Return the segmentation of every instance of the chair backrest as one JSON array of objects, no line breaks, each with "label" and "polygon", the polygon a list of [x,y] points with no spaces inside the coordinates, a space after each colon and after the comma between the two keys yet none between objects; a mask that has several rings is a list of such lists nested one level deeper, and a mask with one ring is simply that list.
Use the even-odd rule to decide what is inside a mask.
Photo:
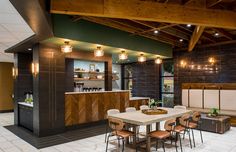
[{"label": "chair backrest", "polygon": [[150,108],[146,105],[141,105],[140,108],[140,110],[146,110]]},{"label": "chair backrest", "polygon": [[176,123],[176,119],[169,119],[171,120],[167,120],[164,125],[164,129],[167,131],[172,131],[173,130]]},{"label": "chair backrest", "polygon": [[196,111],[196,112],[193,113],[192,118],[193,121],[198,122],[201,118],[201,113]]},{"label": "chair backrest", "polygon": [[117,109],[111,109],[107,111],[107,116],[111,116],[110,115],[119,113],[121,112]]},{"label": "chair backrest", "polygon": [[188,126],[189,120],[191,116],[188,112],[187,114],[182,115],[180,119],[179,117],[179,123],[183,126]]},{"label": "chair backrest", "polygon": [[174,109],[178,109],[187,110],[186,106],[176,105],[178,106],[174,106]]},{"label": "chair backrest", "polygon": [[108,118],[109,126],[113,131],[119,131],[123,129],[124,125],[123,121],[119,119],[113,118]]},{"label": "chair backrest", "polygon": [[127,112],[135,112],[136,110],[136,108],[134,107],[128,107],[124,110]]}]

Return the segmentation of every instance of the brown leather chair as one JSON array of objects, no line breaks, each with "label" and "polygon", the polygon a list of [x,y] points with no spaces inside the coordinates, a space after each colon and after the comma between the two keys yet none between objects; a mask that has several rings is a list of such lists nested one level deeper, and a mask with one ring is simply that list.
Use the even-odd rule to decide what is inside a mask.
[{"label": "brown leather chair", "polygon": [[183,134],[183,138],[184,140],[185,133],[188,132],[189,136],[190,147],[192,148],[192,144],[191,139],[190,130],[188,126],[189,126],[189,121],[191,117],[191,115],[189,114],[185,114],[183,115],[179,118],[179,122],[180,124],[175,127],[174,131],[176,134],[176,140],[180,139],[179,140],[180,142],[181,152],[183,151],[182,149],[182,145],[181,138],[180,134]]},{"label": "brown leather chair", "polygon": [[193,139],[194,147],[197,147],[195,145],[195,141],[193,129],[199,129],[201,138],[201,142],[203,143],[203,140],[201,126],[201,120],[200,122],[201,117],[201,113],[199,112],[194,112],[192,116],[192,118],[189,123],[188,128],[190,128],[192,132]]},{"label": "brown leather chair", "polygon": [[[125,125],[122,120],[113,118],[108,118],[108,120],[109,126],[112,131],[109,134],[106,141],[106,152],[107,152],[109,139],[112,136],[116,136],[118,140],[118,141],[122,140],[122,152],[124,152],[125,140],[126,139],[130,137],[134,136],[136,135],[132,132],[128,130],[124,130],[124,125]],[[137,152],[137,149],[136,150]]]},{"label": "brown leather chair", "polygon": [[[167,120],[165,123],[164,128],[166,130],[162,131],[164,130],[160,130],[154,131],[149,133],[149,136],[153,138],[156,138],[156,151],[158,146],[158,141],[161,141],[162,142],[162,146],[164,151],[165,152],[165,141],[167,138],[171,138],[172,141],[172,134],[175,127],[176,121],[176,119],[169,119],[171,120]],[[177,145],[175,141],[176,152],[177,150]]]}]

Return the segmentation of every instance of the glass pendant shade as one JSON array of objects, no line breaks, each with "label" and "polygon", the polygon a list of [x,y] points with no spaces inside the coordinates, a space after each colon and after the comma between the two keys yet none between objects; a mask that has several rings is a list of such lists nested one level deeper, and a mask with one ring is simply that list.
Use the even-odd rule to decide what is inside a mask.
[{"label": "glass pendant shade", "polygon": [[162,63],[162,59],[158,57],[158,58],[155,59],[155,63],[157,64],[161,64]]},{"label": "glass pendant shade", "polygon": [[145,62],[146,60],[146,56],[145,58],[144,54],[140,54],[140,56],[138,58],[138,62]]},{"label": "glass pendant shade", "polygon": [[96,57],[100,57],[104,55],[104,51],[102,50],[101,46],[97,46],[97,49],[94,50],[94,56]]},{"label": "glass pendant shade", "polygon": [[72,52],[73,47],[70,45],[68,41],[65,41],[65,44],[61,46],[61,51],[65,53],[69,53]]},{"label": "glass pendant shade", "polygon": [[122,51],[119,55],[119,60],[124,60],[128,59],[128,57],[127,53],[124,52],[126,51]]}]

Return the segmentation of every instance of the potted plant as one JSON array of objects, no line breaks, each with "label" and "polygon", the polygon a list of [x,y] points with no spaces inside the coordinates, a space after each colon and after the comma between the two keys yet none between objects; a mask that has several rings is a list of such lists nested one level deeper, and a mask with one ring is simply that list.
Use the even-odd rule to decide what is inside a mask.
[{"label": "potted plant", "polygon": [[211,112],[207,115],[214,117],[218,116],[219,114],[219,109],[215,108],[213,108],[209,111]]},{"label": "potted plant", "polygon": [[148,102],[149,108],[156,109],[157,109],[157,106],[161,103],[163,102],[160,100],[150,99],[149,104]]}]

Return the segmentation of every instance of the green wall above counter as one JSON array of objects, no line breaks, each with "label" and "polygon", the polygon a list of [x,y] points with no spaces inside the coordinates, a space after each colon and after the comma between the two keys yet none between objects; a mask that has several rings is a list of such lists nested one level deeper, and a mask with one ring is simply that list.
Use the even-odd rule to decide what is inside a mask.
[{"label": "green wall above counter", "polygon": [[53,24],[54,36],[57,37],[74,40],[78,41],[82,41],[90,43],[105,45],[118,48],[122,48],[126,49],[155,54],[167,57],[172,57],[172,46],[164,43],[153,40],[140,36],[135,35],[131,35],[130,33],[115,29],[102,25],[83,20],[80,20],[76,22],[73,22],[70,16],[66,15],[59,15],[55,14],[52,16]]}]

